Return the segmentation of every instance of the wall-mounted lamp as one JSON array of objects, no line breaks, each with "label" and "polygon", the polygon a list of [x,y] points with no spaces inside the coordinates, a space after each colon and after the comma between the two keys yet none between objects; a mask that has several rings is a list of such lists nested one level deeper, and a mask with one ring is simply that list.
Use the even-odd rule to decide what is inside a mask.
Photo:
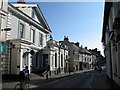
[{"label": "wall-mounted lamp", "polygon": [[10,28],[3,28],[5,29],[1,29],[1,31],[10,31],[12,29]]}]

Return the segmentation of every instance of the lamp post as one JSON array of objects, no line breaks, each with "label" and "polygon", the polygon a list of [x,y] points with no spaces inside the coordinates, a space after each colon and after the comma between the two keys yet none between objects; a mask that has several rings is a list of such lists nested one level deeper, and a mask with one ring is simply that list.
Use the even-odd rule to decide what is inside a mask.
[{"label": "lamp post", "polygon": [[63,45],[63,44],[59,42],[59,65],[58,72],[60,73],[61,72],[60,67],[60,50]]}]

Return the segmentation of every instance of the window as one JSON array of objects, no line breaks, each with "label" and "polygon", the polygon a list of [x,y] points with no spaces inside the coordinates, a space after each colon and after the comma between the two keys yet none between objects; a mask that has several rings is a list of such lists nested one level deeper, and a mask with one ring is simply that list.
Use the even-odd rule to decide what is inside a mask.
[{"label": "window", "polygon": [[52,65],[54,65],[54,56],[52,56]]},{"label": "window", "polygon": [[36,53],[36,67],[38,67],[38,55],[39,55],[37,51]]},{"label": "window", "polygon": [[3,7],[3,0],[0,0],[0,9],[4,8]]},{"label": "window", "polygon": [[90,57],[90,61],[91,63],[91,59]]},{"label": "window", "polygon": [[[22,65],[24,66],[28,66],[28,62],[29,58],[27,53],[25,52],[23,52],[25,55],[24,59],[23,57]],[[27,54],[25,54],[25,53],[26,53]]]},{"label": "window", "polygon": [[35,18],[35,13],[33,9],[32,12],[32,18]]},{"label": "window", "polygon": [[86,59],[85,57],[85,61],[86,63]]},{"label": "window", "polygon": [[23,36],[24,32],[24,25],[21,23],[19,23],[19,29],[18,38],[23,38],[24,34]]},{"label": "window", "polygon": [[35,42],[35,30],[31,29],[31,40],[34,44]]},{"label": "window", "polygon": [[61,67],[63,67],[63,55],[61,53]]},{"label": "window", "polygon": [[39,45],[41,45],[42,47],[43,43],[43,36],[40,32],[39,35]]},{"label": "window", "polygon": [[57,67],[57,53],[55,53],[55,67]]},{"label": "window", "polygon": [[66,56],[66,60],[68,58],[67,54]]}]

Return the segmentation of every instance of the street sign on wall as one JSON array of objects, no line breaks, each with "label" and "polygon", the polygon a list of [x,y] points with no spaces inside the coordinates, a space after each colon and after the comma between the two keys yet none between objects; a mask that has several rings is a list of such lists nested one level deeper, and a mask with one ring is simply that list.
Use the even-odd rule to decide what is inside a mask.
[{"label": "street sign on wall", "polygon": [[0,54],[7,54],[7,44],[1,44],[0,42]]}]

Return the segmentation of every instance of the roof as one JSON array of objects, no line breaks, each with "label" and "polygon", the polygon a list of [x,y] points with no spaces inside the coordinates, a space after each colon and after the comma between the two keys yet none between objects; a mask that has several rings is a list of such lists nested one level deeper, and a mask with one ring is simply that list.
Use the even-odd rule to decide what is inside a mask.
[{"label": "roof", "polygon": [[79,49],[80,53],[91,54],[89,51],[84,48],[80,47]]}]

